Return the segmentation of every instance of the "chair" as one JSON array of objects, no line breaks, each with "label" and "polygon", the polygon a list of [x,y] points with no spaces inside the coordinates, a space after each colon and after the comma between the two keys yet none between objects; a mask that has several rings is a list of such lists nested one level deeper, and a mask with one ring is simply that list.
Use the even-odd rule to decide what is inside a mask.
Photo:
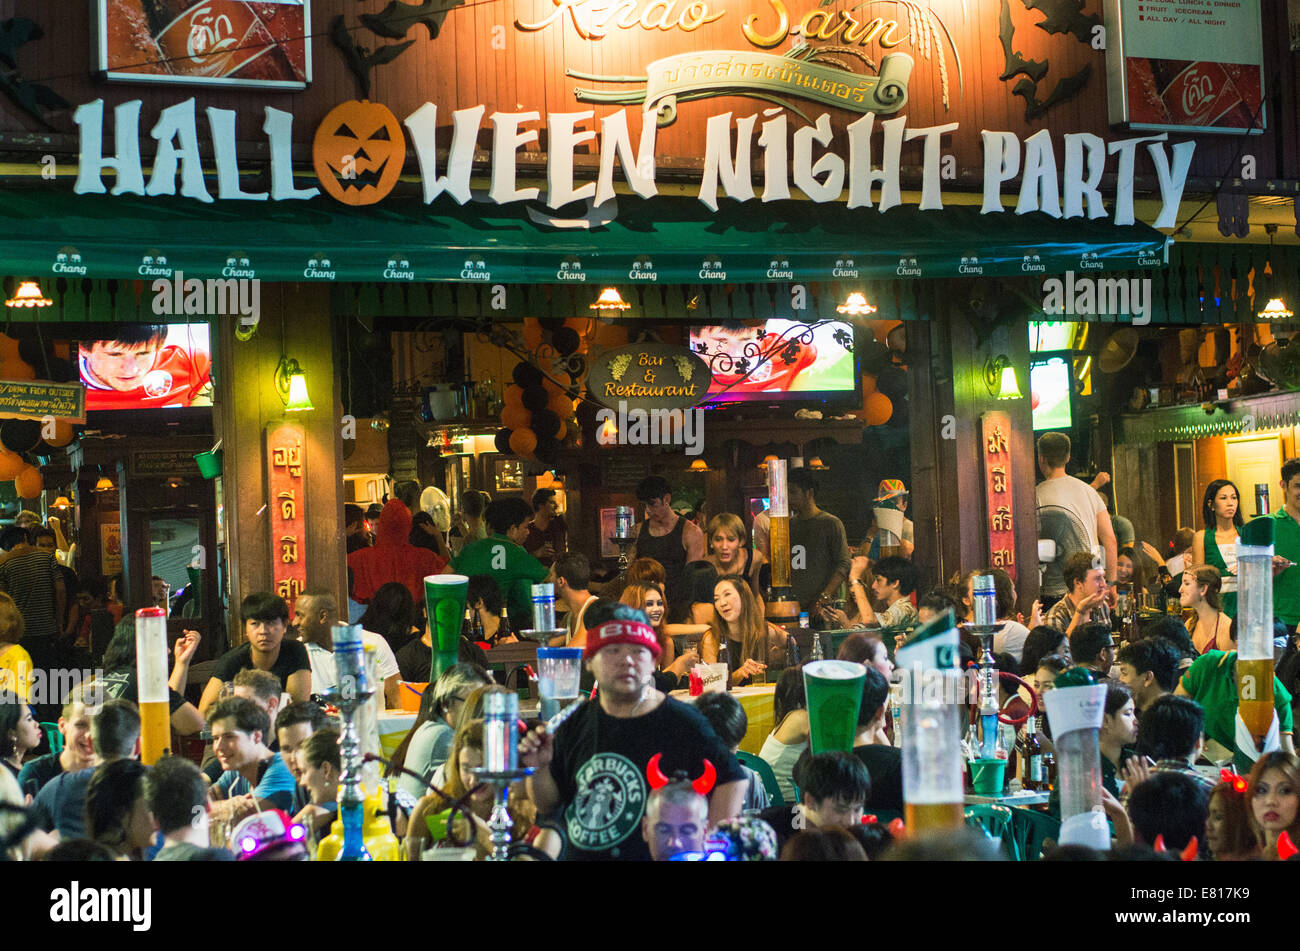
[{"label": "chair", "polygon": [[64,745],[64,739],[58,727],[58,723],[42,722],[39,725],[43,731],[50,747],[50,752],[56,755],[62,752]]},{"label": "chair", "polygon": [[739,750],[736,754],[737,759],[741,764],[754,770],[759,776],[768,795],[771,807],[785,805],[785,801],[774,773],[770,765],[759,756]]},{"label": "chair", "polygon": [[999,840],[1008,859],[1012,861],[1020,861],[1022,857],[1020,853],[1018,844],[1013,834],[1014,810],[1005,806],[994,804],[974,804],[966,807],[964,811],[966,826],[982,831],[992,839]]},{"label": "chair", "polygon": [[1058,839],[1061,825],[1060,819],[1047,813],[1028,808],[1012,808],[1012,834],[1023,861],[1036,861],[1040,859],[1045,842]]}]

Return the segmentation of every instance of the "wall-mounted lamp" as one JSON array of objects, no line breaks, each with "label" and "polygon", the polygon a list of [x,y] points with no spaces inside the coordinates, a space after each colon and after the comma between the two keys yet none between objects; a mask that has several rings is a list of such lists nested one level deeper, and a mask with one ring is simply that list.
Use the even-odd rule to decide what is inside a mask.
[{"label": "wall-mounted lamp", "polygon": [[704,459],[695,459],[690,464],[687,471],[694,473],[708,473],[713,471]]},{"label": "wall-mounted lamp", "polygon": [[759,469],[765,471],[769,468],[769,463],[780,460],[778,456],[774,454],[769,454],[764,456],[764,457],[757,467]]},{"label": "wall-mounted lamp", "polygon": [[825,464],[819,456],[813,456],[809,461],[807,467],[808,469],[816,471],[827,471],[830,467]]},{"label": "wall-mounted lamp", "polygon": [[52,509],[67,509],[71,508],[71,503],[67,497],[63,495],[59,495],[51,506]]},{"label": "wall-mounted lamp", "polygon": [[105,475],[100,477],[96,483],[95,487],[95,491],[111,491],[115,489],[115,486],[111,478]]},{"label": "wall-mounted lamp", "polygon": [[287,412],[301,412],[314,410],[307,391],[305,372],[296,360],[282,356],[275,372],[275,386]]},{"label": "wall-mounted lamp", "polygon": [[989,358],[984,365],[984,380],[991,395],[1000,400],[1011,400],[1023,398],[1019,388],[1014,369],[1005,355],[999,355],[995,358]]},{"label": "wall-mounted lamp", "polygon": [[6,307],[42,308],[51,306],[53,302],[44,296],[38,283],[34,281],[22,281],[14,297],[5,301]]}]

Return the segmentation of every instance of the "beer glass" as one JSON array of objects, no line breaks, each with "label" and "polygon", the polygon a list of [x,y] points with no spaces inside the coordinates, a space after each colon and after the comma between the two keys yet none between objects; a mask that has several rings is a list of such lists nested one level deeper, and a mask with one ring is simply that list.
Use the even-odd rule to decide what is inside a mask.
[{"label": "beer glass", "polygon": [[541,720],[547,721],[579,696],[583,648],[539,647],[537,652],[538,664],[538,688]]},{"label": "beer glass", "polygon": [[443,574],[425,577],[424,582],[427,614],[433,654],[433,662],[429,682],[435,682],[443,671],[457,663],[459,642],[467,597],[468,576],[454,574]]},{"label": "beer glass", "polygon": [[861,664],[837,660],[823,660],[805,665],[803,669],[807,707],[810,725],[810,747],[813,754],[834,751],[851,751],[857,730],[857,721],[867,669]]}]

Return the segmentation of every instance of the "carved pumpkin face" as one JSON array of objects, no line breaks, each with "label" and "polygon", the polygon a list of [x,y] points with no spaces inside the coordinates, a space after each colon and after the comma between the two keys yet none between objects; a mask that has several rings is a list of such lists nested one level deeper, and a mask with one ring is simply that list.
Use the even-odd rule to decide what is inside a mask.
[{"label": "carved pumpkin face", "polygon": [[342,203],[355,206],[374,204],[389,195],[401,174],[405,156],[405,139],[397,118],[384,104],[353,100],[342,103],[327,114],[316,130],[313,145],[313,164],[321,185],[328,194]]}]

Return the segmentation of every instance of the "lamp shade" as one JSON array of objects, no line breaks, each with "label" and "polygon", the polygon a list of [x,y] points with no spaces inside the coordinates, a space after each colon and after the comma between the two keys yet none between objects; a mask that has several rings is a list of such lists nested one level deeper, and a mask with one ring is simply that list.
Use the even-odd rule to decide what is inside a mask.
[{"label": "lamp shade", "polygon": [[844,304],[837,306],[837,313],[855,316],[861,316],[877,312],[876,307],[868,303],[864,295],[859,292],[852,292],[847,297]]},{"label": "lamp shade", "polygon": [[287,397],[285,399],[285,412],[301,412],[315,410],[308,395],[305,372],[294,362],[288,373]]},{"label": "lamp shade", "polygon": [[1014,370],[1010,365],[1002,367],[998,400],[1005,400],[1020,399],[1022,396]]},{"label": "lamp shade", "polygon": [[604,311],[621,311],[629,309],[631,305],[624,301],[616,288],[608,287],[603,289],[595,303],[591,305],[588,309]]},{"label": "lamp shade", "polygon": [[7,307],[41,308],[51,306],[53,302],[44,296],[38,283],[34,281],[24,281],[20,285],[14,297],[5,301]]},{"label": "lamp shade", "polygon": [[1287,319],[1293,317],[1293,312],[1289,309],[1281,298],[1274,297],[1270,299],[1264,309],[1257,314],[1259,318],[1265,320],[1274,320]]}]

